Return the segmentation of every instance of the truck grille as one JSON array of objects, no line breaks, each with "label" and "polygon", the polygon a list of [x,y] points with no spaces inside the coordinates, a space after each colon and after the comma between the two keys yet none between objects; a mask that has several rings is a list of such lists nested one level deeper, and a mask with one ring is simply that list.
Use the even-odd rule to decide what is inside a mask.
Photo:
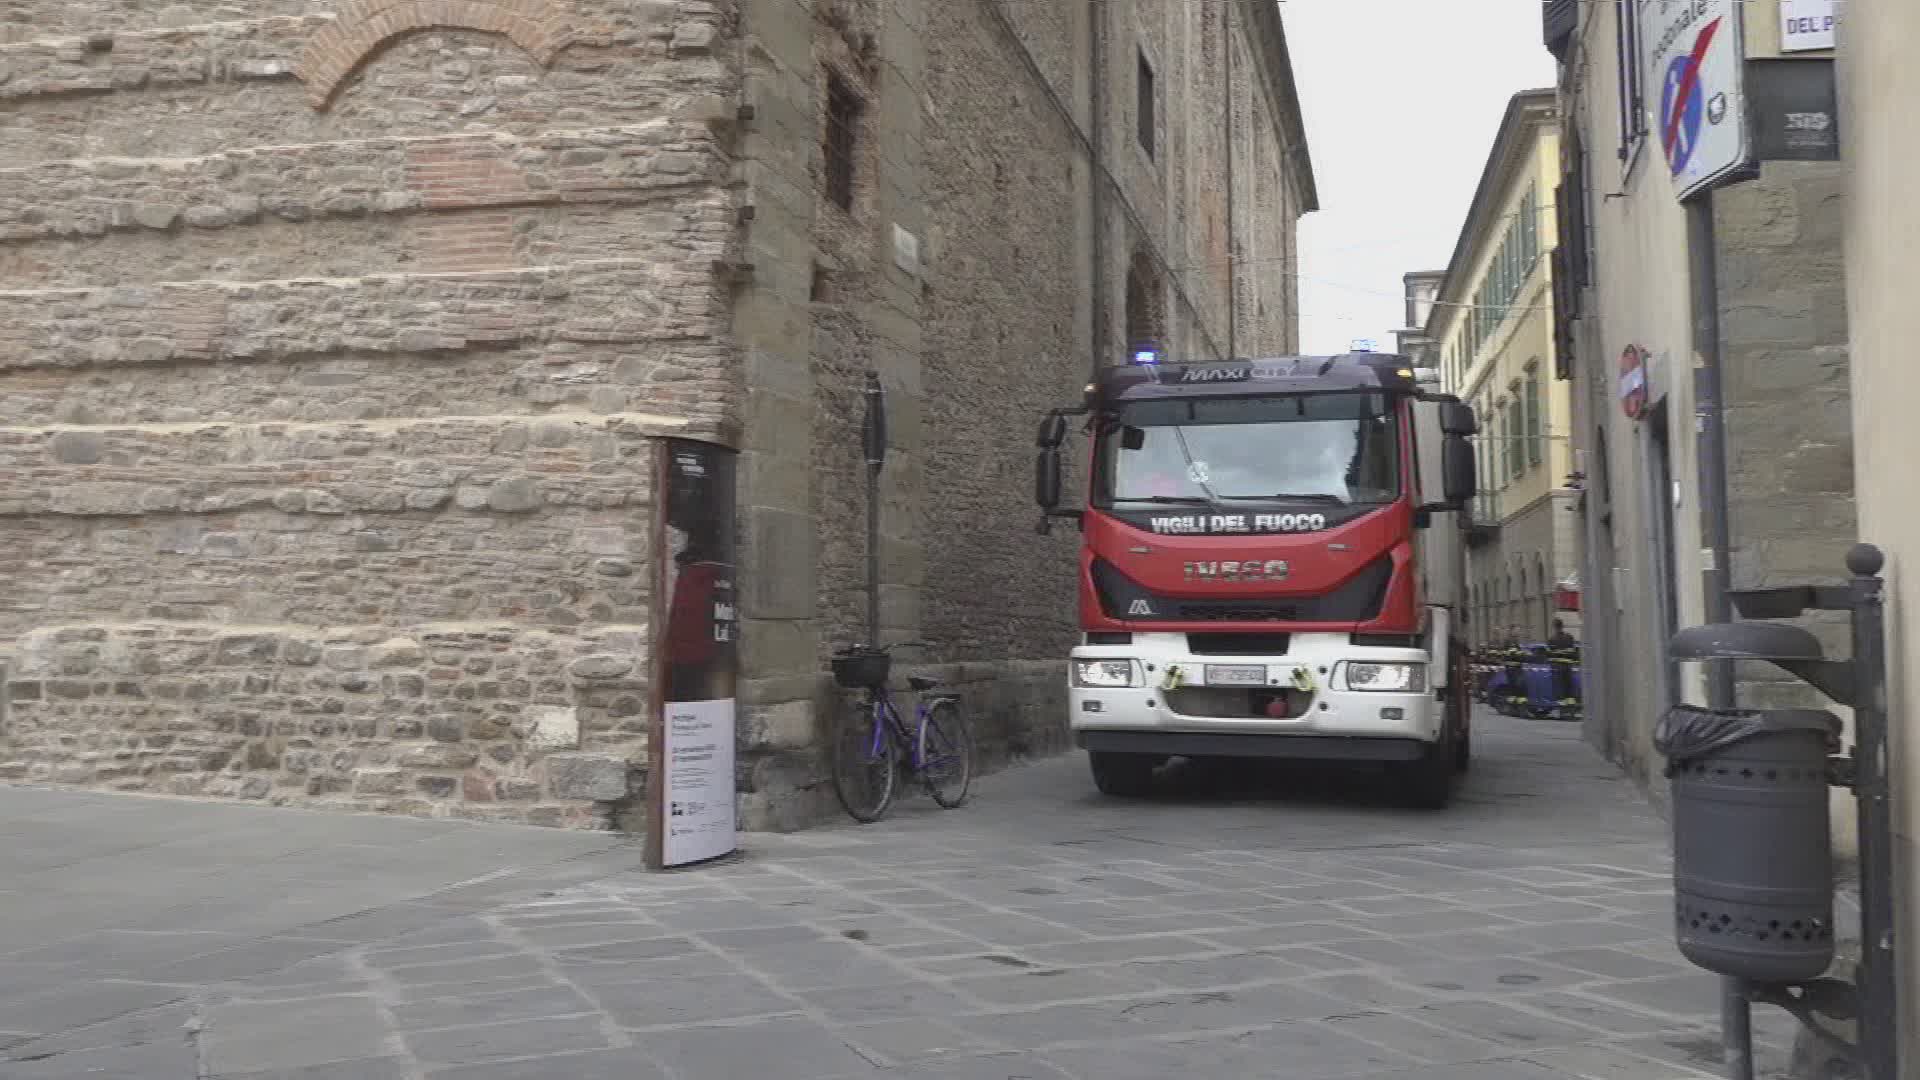
[{"label": "truck grille", "polygon": [[1290,597],[1271,600],[1228,599],[1213,600],[1154,595],[1105,560],[1096,558],[1091,567],[1093,585],[1102,610],[1107,616],[1137,625],[1171,622],[1364,622],[1378,616],[1394,574],[1391,556],[1382,556],[1338,589],[1316,596]]}]

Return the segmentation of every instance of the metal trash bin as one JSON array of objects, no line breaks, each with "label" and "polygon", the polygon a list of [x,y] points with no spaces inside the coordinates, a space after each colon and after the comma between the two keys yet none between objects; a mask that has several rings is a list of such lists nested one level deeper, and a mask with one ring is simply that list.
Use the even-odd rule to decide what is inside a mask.
[{"label": "metal trash bin", "polygon": [[1666,774],[1671,781],[1677,943],[1686,959],[1707,970],[1763,984],[1790,984],[1821,977],[1834,959],[1833,871],[1830,832],[1828,757],[1839,746],[1840,720],[1827,711],[1807,709],[1717,711],[1682,705],[1674,707],[1655,729],[1655,746],[1668,760]]}]

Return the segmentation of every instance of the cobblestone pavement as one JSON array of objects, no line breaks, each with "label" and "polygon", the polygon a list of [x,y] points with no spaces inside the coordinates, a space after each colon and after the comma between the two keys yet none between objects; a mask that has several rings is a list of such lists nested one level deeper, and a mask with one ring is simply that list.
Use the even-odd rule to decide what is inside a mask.
[{"label": "cobblestone pavement", "polygon": [[[882,825],[750,838],[748,855],[733,864],[667,876],[640,872],[634,848],[609,837],[24,791],[1,791],[0,1002],[0,1077],[272,1080],[1070,1080],[1279,1077],[1289,1080],[1669,1080],[1716,1075],[1715,982],[1680,962],[1670,942],[1662,824],[1569,726],[1481,719],[1475,772],[1459,803],[1442,814],[1398,810],[1361,776],[1175,771],[1157,799],[1136,804],[1099,798],[1078,755],[991,776],[959,812],[908,802]],[[1763,1013],[1762,1074],[1783,1076],[1785,1018]],[[114,848],[106,828],[116,814],[133,825]]]}]

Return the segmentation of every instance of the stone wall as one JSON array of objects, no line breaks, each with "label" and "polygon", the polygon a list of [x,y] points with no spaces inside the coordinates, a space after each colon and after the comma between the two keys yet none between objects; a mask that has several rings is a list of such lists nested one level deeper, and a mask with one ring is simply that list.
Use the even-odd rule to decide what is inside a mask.
[{"label": "stone wall", "polygon": [[[1008,33],[973,3],[933,8],[930,90],[945,106],[928,136],[931,229],[940,242],[925,312],[925,510],[927,522],[918,570],[926,634],[944,644],[943,657],[976,663],[996,659],[1061,662],[1075,642],[1077,532],[1066,524],[1044,539],[1033,532],[1032,457],[1034,430],[1047,408],[1076,404],[1088,370],[1088,162],[1071,152],[1073,135],[1024,66]],[[1008,17],[1042,70],[1066,74],[1086,64],[1085,5],[1011,4]],[[1114,281],[1124,280],[1125,258],[1110,251]],[[1063,728],[1064,714],[1044,719]]]},{"label": "stone wall", "polygon": [[143,4],[17,0],[0,13],[0,281],[0,539],[16,557],[0,612],[0,651],[10,653],[9,716],[0,734],[0,777],[176,794],[600,828],[632,824],[644,773],[654,436],[730,439],[739,419],[725,275],[739,244],[733,178],[737,84],[726,8],[696,0],[377,0]]},{"label": "stone wall", "polygon": [[66,626],[33,632],[16,641],[6,759],[0,762],[0,779],[54,782],[180,796],[210,796],[313,806],[592,828],[610,828],[644,784],[644,765],[628,753],[647,734],[646,686],[634,657],[644,655],[645,635],[624,629],[553,632],[459,623],[317,631],[238,623],[214,627],[158,623]]},{"label": "stone wall", "polygon": [[[745,821],[787,828],[834,812],[817,747],[848,704],[822,673],[829,650],[866,636],[865,478],[859,429],[866,373],[876,373],[887,392],[891,446],[880,484],[880,638],[934,640],[932,652],[904,658],[958,679],[990,764],[1065,747],[1064,660],[1076,638],[1076,534],[1068,526],[1043,539],[1032,532],[1032,434],[1046,408],[1077,403],[1091,366],[1121,357],[1128,269],[1147,264],[1174,346],[1199,357],[1226,354],[1230,257],[1251,261],[1242,275],[1241,354],[1283,351],[1297,336],[1287,259],[1304,196],[1293,181],[1299,153],[1280,128],[1287,109],[1257,63],[1279,46],[1236,15],[1237,212],[1231,242],[1226,228],[1227,84],[1220,74],[1229,29],[1214,4],[938,3],[933,0],[750,1],[742,6],[753,130],[744,141],[753,283],[737,296],[735,333],[748,361],[743,470],[746,719],[741,746]],[[828,72],[859,96],[852,206],[834,205],[822,190]],[[1156,151],[1139,146],[1134,72],[1142,50],[1156,66]],[[1094,15],[1103,22],[1105,163],[1091,161]],[[1094,220],[1095,186],[1105,188],[1105,220]]]},{"label": "stone wall", "polygon": [[[1843,253],[1843,172],[1837,164],[1776,163],[1767,165],[1759,179],[1716,195],[1716,229],[1719,248],[1732,588],[1756,588],[1813,582],[1841,583],[1845,578],[1844,553],[1856,540],[1848,335]],[[1741,665],[1741,701],[1750,707],[1831,706],[1818,692],[1766,664]],[[1845,615],[1817,613],[1806,620],[1836,656],[1849,650]]]},{"label": "stone wall", "polygon": [[[13,660],[14,714],[0,731],[0,778],[607,828],[636,821],[651,610],[649,439],[703,438],[739,448],[742,647],[740,783],[747,826],[803,825],[831,812],[820,745],[845,703],[824,672],[833,645],[865,636],[865,494],[858,425],[868,371],[886,387],[892,438],[880,489],[881,638],[938,641],[922,663],[967,695],[988,765],[1065,746],[1063,658],[1074,640],[1074,535],[1032,535],[1031,432],[1045,408],[1074,402],[1091,366],[1120,356],[1128,269],[1144,265],[1176,339],[1197,356],[1283,352],[1294,339],[1293,222],[1312,201],[1276,16],[1224,14],[1213,5],[1108,4],[1102,9],[1106,164],[1090,162],[1091,5],[1075,0],[999,5],[906,0],[179,0],[165,5],[11,0],[0,17],[0,466],[0,540],[19,552],[18,585],[0,600],[0,650]],[[851,206],[825,199],[828,71],[857,96]],[[1156,151],[1137,146],[1136,55],[1158,64]]]}]

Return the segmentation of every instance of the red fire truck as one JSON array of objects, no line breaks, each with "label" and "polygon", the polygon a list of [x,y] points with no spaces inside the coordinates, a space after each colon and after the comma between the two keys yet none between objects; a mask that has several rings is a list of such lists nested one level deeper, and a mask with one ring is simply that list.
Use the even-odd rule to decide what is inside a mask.
[{"label": "red fire truck", "polygon": [[[1149,354],[1099,372],[1080,406],[1051,411],[1040,428],[1036,483],[1043,532],[1058,517],[1076,520],[1083,536],[1078,565],[1081,641],[1070,658],[1070,724],[1101,792],[1122,797],[1146,794],[1158,766],[1172,757],[1312,759],[1385,763],[1411,802],[1434,809],[1446,805],[1470,755],[1470,689],[1467,671],[1465,538],[1467,505],[1475,489],[1472,411],[1400,356],[1365,353],[1221,363],[1159,363]],[[1070,416],[1085,416],[1091,440],[1085,508],[1061,509],[1062,455]]]}]

